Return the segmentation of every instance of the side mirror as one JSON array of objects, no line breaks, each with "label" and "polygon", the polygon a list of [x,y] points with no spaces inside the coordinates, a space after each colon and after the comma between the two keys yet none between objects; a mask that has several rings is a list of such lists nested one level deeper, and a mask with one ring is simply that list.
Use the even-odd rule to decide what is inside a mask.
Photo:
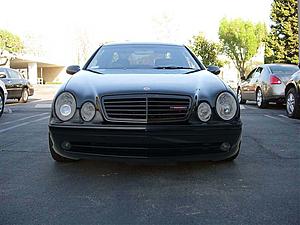
[{"label": "side mirror", "polygon": [[70,75],[72,75],[78,72],[79,70],[80,72],[80,66],[76,65],[70,65],[72,66],[68,66],[66,70],[66,73]]},{"label": "side mirror", "polygon": [[0,72],[0,78],[6,78],[6,74],[4,72]]},{"label": "side mirror", "polygon": [[217,66],[208,66],[207,69],[208,71],[216,75],[219,75],[220,73],[220,68]]}]

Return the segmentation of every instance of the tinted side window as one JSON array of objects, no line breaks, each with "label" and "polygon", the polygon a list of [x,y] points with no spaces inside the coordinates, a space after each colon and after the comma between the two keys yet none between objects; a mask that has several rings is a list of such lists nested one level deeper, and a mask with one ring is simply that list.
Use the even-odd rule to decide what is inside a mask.
[{"label": "tinted side window", "polygon": [[264,68],[259,67],[255,72],[254,74],[254,78],[258,78],[260,75],[263,69]]},{"label": "tinted side window", "polygon": [[255,69],[251,71],[249,75],[248,75],[246,80],[250,80],[253,76],[255,71],[257,70]]}]

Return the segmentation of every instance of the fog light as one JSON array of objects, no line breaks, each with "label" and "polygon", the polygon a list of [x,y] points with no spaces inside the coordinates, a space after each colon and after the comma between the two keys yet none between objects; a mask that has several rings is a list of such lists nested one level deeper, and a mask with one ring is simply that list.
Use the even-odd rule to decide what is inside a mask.
[{"label": "fog light", "polygon": [[229,151],[231,147],[230,143],[226,142],[223,142],[220,147],[221,150],[224,151]]},{"label": "fog light", "polygon": [[64,141],[61,145],[63,149],[68,150],[72,149],[71,148],[71,144],[68,142]]}]

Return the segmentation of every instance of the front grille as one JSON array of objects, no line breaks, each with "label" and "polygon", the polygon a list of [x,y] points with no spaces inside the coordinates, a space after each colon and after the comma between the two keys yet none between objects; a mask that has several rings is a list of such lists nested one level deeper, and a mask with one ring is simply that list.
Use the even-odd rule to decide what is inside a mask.
[{"label": "front grille", "polygon": [[191,107],[191,98],[187,96],[165,95],[146,94],[144,95],[126,95],[106,96],[102,98],[102,103],[104,111],[105,116],[108,121],[117,122],[147,123],[155,123],[166,122],[183,121],[187,119],[189,111]]}]

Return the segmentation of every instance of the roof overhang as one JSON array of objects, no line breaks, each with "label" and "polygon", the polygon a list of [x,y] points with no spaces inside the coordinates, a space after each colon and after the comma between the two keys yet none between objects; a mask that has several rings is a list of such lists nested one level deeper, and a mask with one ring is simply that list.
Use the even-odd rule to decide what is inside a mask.
[{"label": "roof overhang", "polygon": [[35,57],[18,56],[10,60],[10,66],[13,68],[19,69],[23,68],[27,68],[29,63],[36,63],[38,68],[42,68],[65,67],[65,65],[58,63],[54,63],[50,61],[44,59],[40,59],[36,57]]}]

